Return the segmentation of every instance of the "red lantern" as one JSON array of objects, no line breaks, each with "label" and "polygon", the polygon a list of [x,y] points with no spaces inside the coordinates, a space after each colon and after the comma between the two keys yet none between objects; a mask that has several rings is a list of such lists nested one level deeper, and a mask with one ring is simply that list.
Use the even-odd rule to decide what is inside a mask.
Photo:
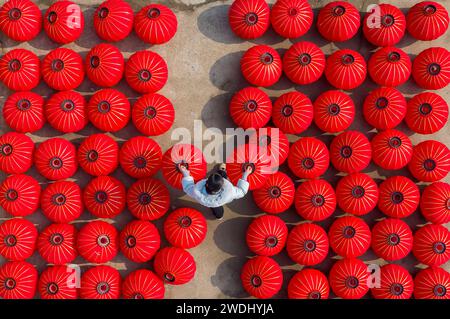
[{"label": "red lantern", "polygon": [[34,266],[24,261],[11,261],[3,264],[0,268],[0,298],[5,299],[34,299],[38,277],[38,273]]},{"label": "red lantern", "polygon": [[270,119],[272,110],[272,103],[267,94],[258,88],[250,87],[246,87],[235,94],[232,99],[229,106],[230,114],[234,122],[240,127],[247,129],[251,128],[258,129],[265,126]]},{"label": "red lantern", "polygon": [[142,8],[136,15],[134,21],[134,29],[138,37],[144,42],[152,44],[162,44],[171,40],[176,33],[178,24],[176,15],[166,6],[159,4],[152,4]]},{"label": "red lantern", "polygon": [[443,143],[433,140],[428,140],[420,143],[413,148],[413,155],[408,167],[412,175],[418,180],[426,182],[434,182],[445,178],[450,170],[450,151]]},{"label": "red lantern", "polygon": [[207,168],[206,162],[201,150],[200,150],[193,145],[187,144],[176,144],[165,152],[162,161],[162,174],[166,181],[174,188],[182,189],[181,179],[184,177],[178,167],[181,164],[185,166],[189,171],[195,182],[199,181],[205,177]]},{"label": "red lantern", "polygon": [[39,278],[38,285],[37,284],[41,300],[42,299],[49,299],[53,300],[58,299],[77,299],[78,292],[77,291],[77,286],[75,280],[76,280],[74,275],[75,269],[68,266],[59,265],[61,266],[52,266],[45,269],[41,274]]},{"label": "red lantern", "polygon": [[81,277],[80,290],[80,299],[120,299],[121,277],[119,271],[109,266],[103,265],[90,267]]},{"label": "red lantern", "polygon": [[347,131],[340,134],[333,139],[330,146],[330,160],[334,167],[339,171],[350,173],[358,172],[364,170],[370,163],[372,155],[372,150],[371,145],[368,139],[364,134],[357,131]]},{"label": "red lantern", "polygon": [[307,0],[277,0],[275,4],[272,6],[270,18],[273,29],[281,36],[285,38],[297,38],[307,33],[311,27],[313,22],[313,11]]},{"label": "red lantern", "polygon": [[445,224],[450,222],[450,185],[446,183],[440,182],[436,182],[424,188],[420,202],[420,209],[424,217],[429,221],[436,224]]},{"label": "red lantern", "polygon": [[286,249],[289,256],[292,260],[301,265],[310,266],[317,265],[324,261],[329,251],[329,243],[327,234],[323,228],[317,225],[310,223],[303,223],[294,227],[289,234],[287,241]]},{"label": "red lantern", "polygon": [[195,275],[196,269],[196,264],[191,254],[183,249],[175,247],[165,247],[156,254],[154,261],[154,268],[157,275],[164,280],[165,283],[172,285],[181,285],[187,283],[192,280]]},{"label": "red lantern", "polygon": [[42,62],[42,77],[44,81],[50,88],[60,91],[73,90],[80,86],[84,79],[84,67],[82,57],[76,52],[67,48],[58,48],[51,51],[47,54]]},{"label": "red lantern", "polygon": [[64,133],[70,133],[77,132],[83,129],[88,122],[88,119],[86,113],[86,102],[84,98],[80,93],[73,91],[62,91],[54,94],[48,99],[45,105],[45,115],[50,125],[57,130]]},{"label": "red lantern", "polygon": [[421,52],[413,61],[412,74],[414,79],[419,87],[430,90],[436,90],[444,88],[450,83],[450,52],[444,48],[440,47],[432,47]]},{"label": "red lantern", "polygon": [[314,137],[302,137],[294,143],[291,147],[288,159],[288,165],[290,169],[296,176],[300,178],[313,179],[319,177],[325,173],[329,166],[330,157],[326,144]]},{"label": "red lantern", "polygon": [[95,85],[103,87],[111,87],[117,85],[122,78],[124,70],[124,59],[122,54],[119,49],[110,44],[102,43],[101,44],[94,46],[89,52],[86,57],[85,63],[86,73],[88,77]]},{"label": "red lantern", "polygon": [[412,144],[408,136],[399,130],[389,129],[378,133],[371,141],[373,158],[374,163],[384,169],[391,170],[397,170],[406,166],[411,159],[413,150]]},{"label": "red lantern", "polygon": [[320,48],[315,44],[311,42],[297,42],[288,49],[284,55],[283,60],[283,69],[287,77],[293,82],[300,85],[305,85],[313,83],[319,80],[323,73],[324,72],[326,59],[324,54]]},{"label": "red lantern", "polygon": [[83,200],[87,210],[93,215],[100,218],[112,218],[118,215],[125,209],[126,201],[126,190],[122,182],[110,176],[100,176],[90,180],[90,181],[85,188],[83,194]]},{"label": "red lantern", "polygon": [[344,216],[335,220],[331,226],[328,234],[331,247],[335,253],[345,258],[350,258],[362,256],[370,247],[371,241],[371,232],[369,227],[363,219],[352,216]]},{"label": "red lantern", "polygon": [[170,204],[170,197],[168,189],[163,183],[156,179],[148,178],[143,179],[139,179],[128,188],[127,195],[127,206],[132,215],[137,218],[143,220],[155,220],[163,216],[168,211]]},{"label": "red lantern", "polygon": [[381,86],[395,87],[404,84],[409,78],[411,74],[412,63],[408,55],[403,50],[393,47],[384,47],[372,54],[368,62],[368,71],[373,81]]},{"label": "red lantern", "polygon": [[4,221],[0,226],[0,254],[3,258],[14,261],[20,261],[31,257],[34,252],[38,233],[36,227],[29,221],[25,219],[14,218]]},{"label": "red lantern", "polygon": [[0,28],[6,36],[15,41],[21,42],[24,41],[29,41],[35,38],[40,33],[42,26],[42,15],[37,5],[28,0],[9,0],[0,8]]},{"label": "red lantern", "polygon": [[103,131],[112,132],[116,132],[124,128],[128,124],[130,117],[130,104],[126,96],[121,92],[114,89],[103,89],[93,94],[90,99],[87,108],[87,115],[92,124],[97,128]]},{"label": "red lantern", "polygon": [[123,298],[128,299],[163,299],[164,297],[165,289],[163,281],[156,276],[153,272],[147,269],[139,269],[132,272],[124,279],[122,287],[122,292]]},{"label": "red lantern", "polygon": [[187,249],[195,247],[201,244],[205,238],[207,233],[207,225],[206,220],[200,212],[191,208],[179,208],[169,214],[164,223],[164,233],[167,240],[173,246]]},{"label": "red lantern", "polygon": [[162,95],[154,93],[156,94],[146,94],[139,98],[133,106],[131,117],[134,125],[143,135],[152,136],[162,135],[171,128],[175,118],[175,111],[173,105],[169,99]]},{"label": "red lantern", "polygon": [[241,280],[243,287],[247,293],[254,297],[261,299],[267,299],[272,297],[280,291],[283,280],[283,274],[281,268],[274,260],[269,257],[263,256],[257,256],[247,261],[241,271]]},{"label": "red lantern", "polygon": [[103,221],[90,221],[81,228],[78,234],[77,241],[77,248],[80,255],[87,261],[93,263],[105,263],[113,259],[116,255],[118,251],[118,232],[114,226]]},{"label": "red lantern", "polygon": [[0,136],[0,170],[7,174],[21,174],[26,172],[32,165],[33,160],[34,144],[30,137],[22,133],[8,132]]},{"label": "red lantern", "polygon": [[15,92],[6,99],[3,108],[3,117],[8,126],[15,131],[21,133],[32,133],[42,128],[45,123],[44,110],[43,111],[44,100],[40,95],[33,92]]},{"label": "red lantern", "polygon": [[126,64],[125,69],[125,78],[129,86],[134,90],[142,94],[147,93],[154,93],[163,88],[167,81],[168,77],[168,69],[165,60],[157,53],[150,51],[138,51],[131,55]]},{"label": "red lantern", "polygon": [[391,176],[381,183],[379,187],[379,195],[378,208],[386,215],[393,218],[404,218],[410,216],[417,208],[419,204],[420,192],[416,184],[408,178],[403,176]]},{"label": "red lantern", "polygon": [[282,74],[282,61],[278,52],[274,49],[266,45],[256,45],[246,51],[242,57],[240,63],[241,67],[241,71],[245,79],[251,84],[257,86],[268,87],[273,85],[278,82]]},{"label": "red lantern", "polygon": [[288,229],[284,221],[277,216],[263,215],[253,220],[251,224],[247,227],[246,238],[247,245],[251,251],[260,256],[274,256],[281,252],[285,246],[288,234]]},{"label": "red lantern", "polygon": [[23,49],[13,49],[4,55],[0,60],[0,79],[7,88],[14,91],[29,91],[36,87],[39,83],[41,74],[40,73],[40,60],[33,52]]},{"label": "red lantern", "polygon": [[372,178],[363,173],[353,173],[340,179],[337,185],[336,190],[337,203],[344,212],[359,216],[367,214],[376,207],[379,195],[378,186]]},{"label": "red lantern", "polygon": [[346,90],[351,90],[357,88],[365,81],[367,72],[367,65],[362,55],[355,51],[347,49],[343,49],[335,52],[327,58],[325,71],[325,75],[329,83],[336,88]]},{"label": "red lantern", "polygon": [[269,127],[265,127],[257,130],[256,135],[251,135],[249,143],[257,145],[262,148],[266,148],[270,156],[272,165],[275,166],[279,166],[283,164],[287,159],[289,152],[289,141],[286,135],[282,131],[277,128]]},{"label": "red lantern", "polygon": [[297,189],[295,195],[295,207],[298,214],[306,220],[317,221],[321,221],[326,219],[332,215],[336,207],[336,196],[332,186],[327,181],[320,179],[315,179],[313,180],[309,180],[301,184]]},{"label": "red lantern", "polygon": [[352,39],[357,33],[361,23],[360,18],[360,14],[357,8],[350,3],[342,1],[334,1],[324,6],[319,12],[317,23],[317,28],[322,37],[331,42],[342,42]]},{"label": "red lantern", "polygon": [[409,226],[403,221],[399,219],[389,218],[376,223],[372,230],[372,244],[371,246],[376,255],[385,260],[390,261],[400,260],[406,257],[411,252],[413,244],[413,235]]},{"label": "red lantern", "polygon": [[332,267],[329,274],[329,282],[332,289],[336,296],[345,299],[360,299],[366,295],[369,290],[367,283],[368,275],[369,274],[367,266],[362,261],[355,258],[346,258],[336,262]]},{"label": "red lantern", "polygon": [[270,9],[265,0],[254,0],[250,1],[246,0],[235,0],[231,6],[228,13],[229,23],[232,30],[238,37],[245,39],[255,39],[261,37],[268,29],[270,25]]},{"label": "red lantern", "polygon": [[418,261],[431,267],[439,266],[450,260],[450,231],[445,227],[441,225],[427,224],[415,232],[414,237],[413,253]]},{"label": "red lantern", "polygon": [[399,42],[404,36],[406,29],[406,18],[400,9],[392,5],[383,3],[378,5],[365,15],[363,22],[363,32],[366,39],[373,45],[383,47],[393,46]]},{"label": "red lantern", "polygon": [[447,122],[449,112],[447,102],[440,96],[432,92],[425,92],[414,96],[411,100],[408,101],[407,108],[407,112],[405,120],[410,129],[417,133],[424,134],[431,134],[437,132],[444,127]]},{"label": "red lantern", "polygon": [[406,16],[407,28],[408,32],[415,38],[419,40],[428,41],[434,40],[446,33],[449,23],[449,16],[447,11],[444,6],[443,6],[437,2],[431,1],[423,1],[410,8]]},{"label": "red lantern", "polygon": [[82,142],[77,151],[77,160],[82,169],[89,174],[96,176],[107,175],[113,172],[118,167],[118,156],[119,148],[116,141],[113,140],[110,136],[103,134],[93,134],[88,137]]},{"label": "red lantern", "polygon": [[127,174],[134,178],[143,178],[152,176],[161,168],[162,154],[161,148],[157,142],[150,138],[142,136],[137,136],[130,139],[123,144],[120,150],[119,157],[119,161],[122,168]]},{"label": "red lantern", "polygon": [[133,220],[124,227],[120,233],[119,238],[119,246],[122,253],[130,260],[137,263],[143,263],[151,260],[160,247],[160,236],[157,228],[153,224],[148,221],[137,220]]},{"label": "red lantern", "polygon": [[414,297],[417,299],[450,299],[450,273],[441,268],[435,267],[424,269],[418,272],[414,280]]},{"label": "red lantern", "polygon": [[29,215],[35,212],[39,205],[39,200],[41,189],[39,183],[33,178],[31,176],[19,174],[20,175],[12,175],[3,180],[0,186],[0,205],[5,211],[14,216],[20,217]]},{"label": "red lantern", "polygon": [[314,121],[318,128],[325,132],[334,133],[340,132],[348,129],[353,122],[355,115],[355,106],[353,100],[346,93],[336,90],[329,90],[319,95],[314,103]]},{"label": "red lantern", "polygon": [[51,138],[41,143],[37,148],[34,154],[34,162],[37,169],[40,174],[47,179],[52,180],[57,180],[69,178],[74,175],[77,169],[76,152],[75,146],[69,141],[62,138]]},{"label": "red lantern", "polygon": [[37,250],[43,259],[48,263],[58,265],[63,265],[72,262],[77,257],[76,244],[76,228],[71,224],[51,224],[40,233],[37,242]]},{"label": "red lantern", "polygon": [[98,36],[105,41],[115,42],[123,40],[129,35],[133,28],[134,14],[131,5],[125,1],[119,0],[106,0],[96,10],[93,17],[95,30]]},{"label": "red lantern", "polygon": [[44,17],[44,29],[50,39],[60,44],[66,44],[77,40],[82,34],[84,27],[84,15],[79,5],[69,1],[57,1],[50,6],[47,10]]},{"label": "red lantern", "polygon": [[294,195],[295,191],[294,184],[289,176],[281,172],[277,172],[268,177],[268,178],[262,187],[253,191],[253,199],[257,206],[263,211],[270,214],[278,214],[284,212],[289,209],[294,201]]},{"label": "red lantern", "polygon": [[273,123],[284,133],[289,134],[299,134],[303,132],[311,125],[313,117],[313,107],[309,97],[299,92],[295,91],[286,93],[280,96],[273,105],[272,116]]},{"label": "red lantern", "polygon": [[328,299],[329,295],[329,286],[328,281],[326,277],[323,273],[318,270],[314,269],[302,269],[293,276],[289,283],[288,288],[288,299]]},{"label": "red lantern", "polygon": [[410,299],[413,293],[414,287],[413,279],[409,272],[406,269],[399,265],[393,264],[388,264],[380,267],[380,286],[378,287],[371,288],[371,293],[375,299]]},{"label": "red lantern", "polygon": [[81,196],[81,189],[74,181],[59,181],[50,184],[42,191],[41,200],[41,208],[44,215],[51,221],[55,223],[69,223],[79,218],[83,211],[83,204]]}]

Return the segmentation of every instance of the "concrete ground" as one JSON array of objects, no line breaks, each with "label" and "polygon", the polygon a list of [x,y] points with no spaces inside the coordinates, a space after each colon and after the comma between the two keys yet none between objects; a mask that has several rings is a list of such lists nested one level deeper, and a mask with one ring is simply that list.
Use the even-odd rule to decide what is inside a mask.
[{"label": "concrete ground", "polygon": [[[240,72],[239,61],[244,51],[256,44],[269,44],[282,53],[296,41],[312,41],[319,45],[327,55],[341,48],[350,48],[358,51],[368,58],[374,49],[360,34],[350,41],[337,44],[329,43],[322,39],[314,26],[305,36],[294,41],[283,39],[270,30],[261,38],[250,42],[239,39],[230,30],[227,20],[227,14],[231,1],[193,0],[152,1],[161,2],[173,9],[178,17],[179,27],[177,34],[168,44],[152,47],[143,43],[133,34],[117,45],[127,59],[134,51],[148,49],[156,51],[166,59],[169,69],[169,80],[161,93],[171,99],[176,109],[176,118],[173,128],[183,127],[193,130],[194,120],[202,120],[203,128],[214,127],[221,129],[235,127],[228,113],[228,105],[233,93],[247,85]],[[180,191],[171,189],[171,208],[187,206],[196,208],[203,212],[208,221],[208,232],[206,240],[199,247],[190,250],[197,263],[197,273],[193,281],[186,285],[176,287],[166,286],[166,298],[244,298],[249,296],[242,289],[239,277],[241,268],[246,259],[252,256],[245,243],[246,228],[254,217],[264,214],[256,206],[250,194],[245,198],[227,206],[224,220],[219,222],[213,219],[209,210],[194,203]],[[103,0],[78,0],[85,10],[86,26],[82,37],[74,43],[65,46],[80,52],[84,57],[91,47],[101,42],[94,32],[92,18],[95,7]],[[307,94],[313,101],[321,92],[332,88],[323,77],[319,82],[306,86],[296,86],[283,77],[279,83],[265,90],[273,99],[288,91],[297,90]],[[362,118],[361,108],[364,97],[377,86],[368,78],[363,85],[350,93],[357,107],[357,114],[351,129],[358,130],[371,137],[376,133]],[[13,48],[20,47],[31,50],[42,58],[51,50],[57,47],[42,33],[30,43],[17,44],[0,35],[2,55]],[[413,57],[430,46],[443,46],[449,49],[450,31],[444,36],[431,43],[415,41],[408,35],[397,45]],[[302,268],[289,259],[284,251],[274,259],[282,266],[285,278],[282,290],[276,297],[286,297],[286,286],[293,273]],[[448,123],[440,132],[431,136],[423,136],[413,133],[403,123],[399,128],[409,135],[414,144],[427,139],[436,139],[450,146],[450,127]],[[152,268],[151,263],[138,265],[130,262],[120,254],[110,264],[119,269],[123,276],[138,268]],[[364,171],[379,180],[395,174],[409,176],[409,171],[387,172],[372,164]],[[31,136],[36,143],[61,134],[47,125]],[[98,131],[90,124],[80,132],[63,136],[79,144],[82,138]],[[293,208],[280,215],[290,227],[303,221]],[[131,124],[113,136],[120,142],[139,134]],[[28,217],[42,231],[49,223],[40,210]],[[411,255],[399,262],[414,274],[422,267]],[[398,89],[408,97],[422,91],[411,80]],[[300,136],[317,136],[328,144],[333,136],[324,134],[313,126]],[[127,210],[111,221],[120,230],[132,217]],[[414,230],[425,222],[419,211],[415,212],[407,221]],[[116,87],[128,96],[132,103],[140,96],[132,91],[123,81]],[[155,139],[165,150],[177,141],[172,141],[170,132]],[[87,96],[99,89],[87,80],[77,90]],[[420,1],[399,0],[383,1],[394,4],[406,11],[409,6]],[[331,251],[326,262],[315,267],[327,273],[336,257]],[[376,210],[363,217],[371,226],[383,215]],[[80,168],[73,178],[83,187],[89,178]],[[42,82],[35,91],[47,98],[54,92]],[[331,167],[324,177],[335,185],[340,175]],[[121,179],[128,187],[133,181],[119,168],[113,175]],[[368,5],[379,1],[351,0],[363,13]],[[41,271],[47,266],[37,253],[30,260]],[[367,262],[384,263],[370,251],[361,258]],[[134,11],[151,2],[147,0],[131,0]],[[334,219],[342,214],[338,209],[331,218],[319,224],[327,229]],[[330,1],[310,0],[317,16],[318,9]],[[10,93],[2,84],[0,90],[0,106]],[[78,226],[93,218],[86,211],[77,222]],[[38,179],[44,188],[47,182],[32,168],[29,173]],[[41,0],[37,2],[43,11],[54,1]],[[439,92],[446,100],[450,101],[450,92],[447,87]],[[10,130],[0,118],[0,134]],[[75,261],[84,268],[90,266],[80,257]],[[0,219],[4,220],[10,218],[3,210]],[[450,10],[450,0],[440,1]],[[164,218],[155,223],[160,230]],[[296,140],[298,136],[290,136],[291,143]],[[443,267],[450,271],[450,262]],[[160,173],[156,177],[163,179]],[[445,181],[450,182],[449,175]],[[0,265],[4,262],[0,257]]]}]

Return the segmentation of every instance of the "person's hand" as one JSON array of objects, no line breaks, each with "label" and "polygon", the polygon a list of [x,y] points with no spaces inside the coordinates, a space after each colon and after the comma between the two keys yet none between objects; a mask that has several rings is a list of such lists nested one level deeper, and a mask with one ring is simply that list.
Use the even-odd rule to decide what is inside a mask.
[{"label": "person's hand", "polygon": [[250,174],[253,172],[253,168],[249,165],[249,167],[248,165],[245,171],[245,173],[249,175]]},{"label": "person's hand", "polygon": [[184,174],[189,172],[185,165],[184,165],[180,163],[179,165],[178,163],[178,167],[181,172],[182,173]]}]

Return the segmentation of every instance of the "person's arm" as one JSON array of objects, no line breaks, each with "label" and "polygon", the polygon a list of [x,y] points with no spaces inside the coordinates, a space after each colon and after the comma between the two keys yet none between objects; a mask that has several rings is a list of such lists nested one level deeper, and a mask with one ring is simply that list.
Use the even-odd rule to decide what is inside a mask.
[{"label": "person's arm", "polygon": [[183,176],[182,181],[182,186],[185,193],[191,197],[193,197],[195,196],[194,192],[195,188],[195,184],[194,179],[190,174],[189,170],[184,166],[183,165],[179,165],[180,172],[181,172]]},{"label": "person's arm", "polygon": [[249,188],[249,184],[247,180],[248,176],[252,173],[252,169],[251,167],[247,167],[246,171],[243,174],[242,178],[238,180],[238,182],[236,186],[234,188],[235,193],[234,196],[235,199],[239,199],[244,197],[247,193]]}]

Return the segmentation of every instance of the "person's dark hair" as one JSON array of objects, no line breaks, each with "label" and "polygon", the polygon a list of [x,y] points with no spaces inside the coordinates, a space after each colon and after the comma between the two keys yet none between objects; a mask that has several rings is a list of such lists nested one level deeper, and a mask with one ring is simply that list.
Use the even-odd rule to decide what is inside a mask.
[{"label": "person's dark hair", "polygon": [[205,185],[206,191],[209,194],[215,194],[219,192],[222,189],[224,181],[223,182],[223,178],[220,174],[216,173],[212,173],[208,178]]}]

